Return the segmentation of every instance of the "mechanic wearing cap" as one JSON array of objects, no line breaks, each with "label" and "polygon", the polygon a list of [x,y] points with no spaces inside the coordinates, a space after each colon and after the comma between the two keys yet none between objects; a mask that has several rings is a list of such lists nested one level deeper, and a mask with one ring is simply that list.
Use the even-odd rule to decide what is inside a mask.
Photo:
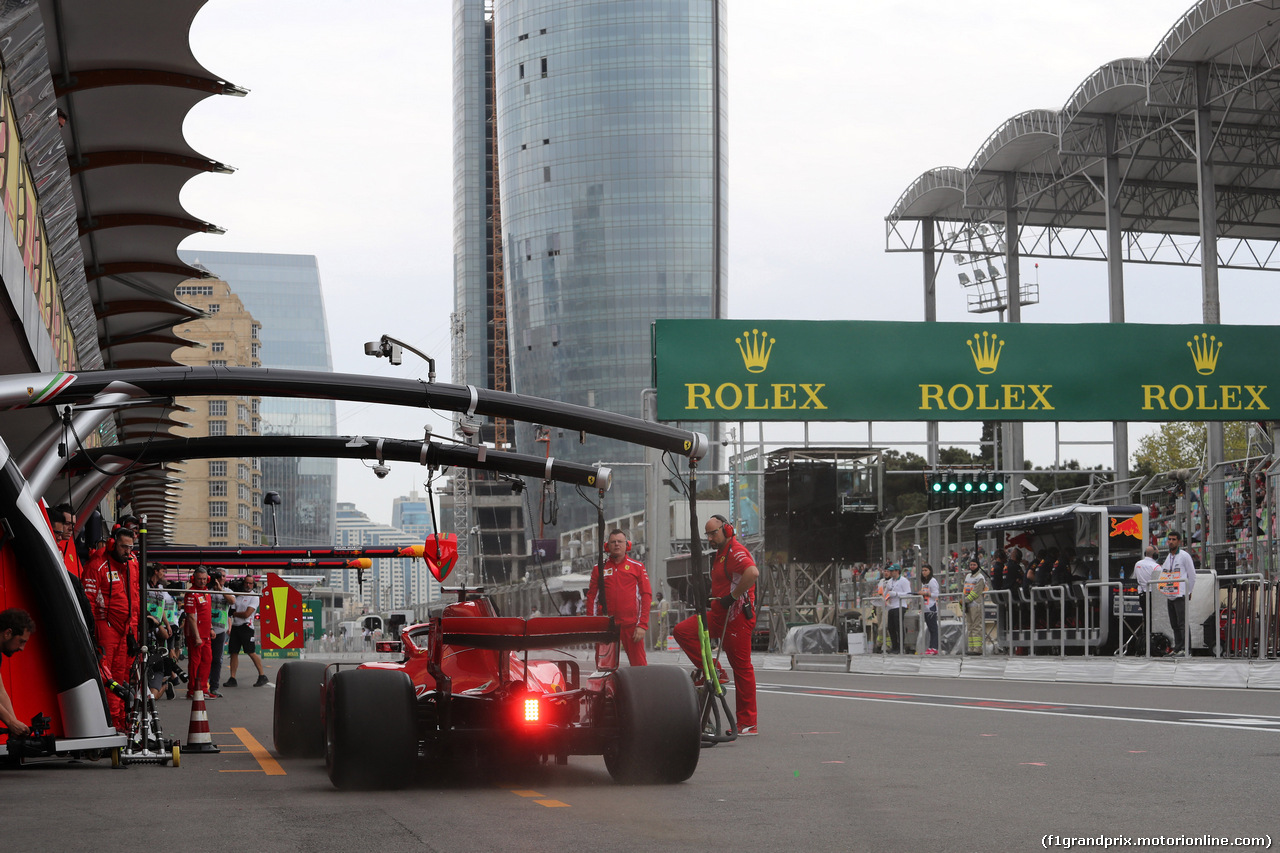
[{"label": "mechanic wearing cap", "polygon": [[191,588],[185,593],[183,607],[187,617],[183,623],[189,658],[187,699],[194,699],[197,691],[207,695],[209,691],[208,683],[211,663],[213,634],[212,617],[212,597],[208,589],[209,574],[205,566],[197,566],[191,576]]},{"label": "mechanic wearing cap", "polygon": [[[34,621],[26,611],[12,607],[0,613],[0,653],[7,657],[23,650],[35,628]],[[10,698],[5,688],[2,677],[0,680],[0,723],[9,730],[11,735],[26,735],[30,727],[17,718]]]},{"label": "mechanic wearing cap", "polygon": [[587,595],[588,615],[611,615],[620,628],[620,640],[631,666],[647,666],[645,643],[652,595],[650,582],[643,564],[627,556],[631,544],[623,530],[615,529],[608,536],[606,548],[609,555],[602,568],[606,608],[601,608],[599,598],[598,572],[592,572]]},{"label": "mechanic wearing cap", "polygon": [[[97,636],[103,653],[103,666],[110,679],[128,685],[133,660],[138,651],[137,636],[141,611],[139,566],[132,552],[136,534],[127,527],[118,527],[105,549],[92,558],[84,573],[83,582],[85,593],[93,609]],[[108,691],[108,705],[114,726],[121,731],[128,731],[125,703],[115,692]]]},{"label": "mechanic wearing cap", "polygon": [[[759,572],[748,550],[736,537],[732,526],[722,515],[712,515],[703,527],[708,541],[716,550],[711,565],[711,605],[708,610],[708,630],[713,640],[723,637],[722,648],[733,670],[738,732],[741,736],[757,735],[756,679],[751,660],[751,638],[756,619],[754,604],[754,588]],[[696,614],[684,620],[672,629],[672,634],[691,661],[701,667],[702,657]]]}]

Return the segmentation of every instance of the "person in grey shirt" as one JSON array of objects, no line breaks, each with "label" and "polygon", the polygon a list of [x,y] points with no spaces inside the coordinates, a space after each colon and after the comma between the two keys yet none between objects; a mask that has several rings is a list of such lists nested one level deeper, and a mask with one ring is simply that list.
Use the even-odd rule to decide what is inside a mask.
[{"label": "person in grey shirt", "polygon": [[1170,531],[1167,536],[1168,554],[1162,566],[1160,581],[1157,587],[1167,598],[1168,613],[1174,636],[1173,654],[1184,654],[1186,627],[1185,623],[1186,603],[1192,593],[1196,578],[1194,563],[1190,554],[1181,549],[1182,541],[1181,535],[1175,531]]}]

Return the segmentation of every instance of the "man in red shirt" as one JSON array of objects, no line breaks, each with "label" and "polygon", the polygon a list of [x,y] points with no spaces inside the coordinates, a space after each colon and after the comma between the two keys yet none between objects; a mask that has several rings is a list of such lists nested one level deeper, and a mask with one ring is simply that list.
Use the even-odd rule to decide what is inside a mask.
[{"label": "man in red shirt", "polygon": [[646,666],[647,662],[645,637],[647,630],[652,592],[646,570],[642,563],[626,556],[630,546],[627,535],[618,528],[609,533],[607,541],[608,558],[603,565],[603,588],[605,595],[605,609],[601,608],[599,600],[598,572],[593,570],[588,590],[587,603],[588,615],[611,615],[620,628],[620,640],[631,666]]},{"label": "man in red shirt", "polygon": [[[115,531],[105,550],[92,558],[84,573],[83,586],[93,611],[97,636],[103,652],[103,664],[110,677],[121,684],[129,684],[131,669],[136,650],[130,654],[130,649],[136,642],[140,611],[140,580],[138,562],[131,552],[136,538],[132,530],[122,527]],[[108,702],[113,724],[119,731],[128,731],[124,701],[108,690]]]},{"label": "man in red shirt", "polygon": [[[722,515],[712,515],[704,527],[708,542],[717,549],[711,563],[711,603],[707,612],[708,630],[713,640],[722,637],[723,651],[733,669],[738,735],[749,736],[757,734],[756,680],[751,660],[751,638],[756,619],[754,604],[754,588],[759,572],[747,548],[737,539],[732,527]],[[703,663],[696,615],[677,624],[671,633],[689,658],[699,667]]]},{"label": "man in red shirt", "polygon": [[66,570],[79,579],[83,573],[73,538],[74,534],[74,515],[71,507],[65,504],[61,504],[49,509],[49,518],[57,547],[62,556]]},{"label": "man in red shirt", "polygon": [[184,595],[184,609],[186,613],[185,630],[189,659],[189,676],[187,698],[193,700],[195,691],[201,691],[207,698],[212,657],[213,628],[212,621],[212,597],[208,589],[208,572],[205,566],[197,566],[191,577],[191,587]]}]

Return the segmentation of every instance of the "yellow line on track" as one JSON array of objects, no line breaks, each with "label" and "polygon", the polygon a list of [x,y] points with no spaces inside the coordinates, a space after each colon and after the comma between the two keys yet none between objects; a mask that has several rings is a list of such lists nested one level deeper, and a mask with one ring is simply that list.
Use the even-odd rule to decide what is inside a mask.
[{"label": "yellow line on track", "polygon": [[545,807],[555,808],[564,807],[570,807],[570,804],[554,799],[545,798],[545,795],[533,790],[523,789],[515,789],[510,792],[520,797],[533,799],[534,802]]},{"label": "yellow line on track", "polygon": [[261,744],[251,735],[247,729],[233,726],[232,731],[241,741],[258,762],[264,772],[269,776],[282,776],[287,774],[279,764]]}]

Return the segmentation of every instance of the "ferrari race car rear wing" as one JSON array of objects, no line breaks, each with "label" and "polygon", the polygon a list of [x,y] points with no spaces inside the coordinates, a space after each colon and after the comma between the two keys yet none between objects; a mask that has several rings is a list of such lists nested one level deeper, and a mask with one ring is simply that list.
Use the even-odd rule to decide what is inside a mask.
[{"label": "ferrari race car rear wing", "polygon": [[526,618],[514,617],[475,617],[439,616],[441,642],[446,645],[462,645],[474,648],[519,651],[538,649],[559,648],[567,645],[617,642],[618,628],[609,616],[559,616]]}]

